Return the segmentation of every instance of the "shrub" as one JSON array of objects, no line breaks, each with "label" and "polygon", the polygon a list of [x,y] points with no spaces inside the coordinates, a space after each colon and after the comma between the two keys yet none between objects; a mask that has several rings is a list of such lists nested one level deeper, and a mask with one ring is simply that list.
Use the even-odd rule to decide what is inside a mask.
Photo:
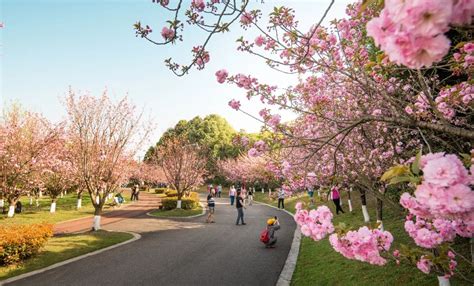
[{"label": "shrub", "polygon": [[176,197],[178,196],[178,192],[175,190],[169,189],[164,193],[168,196],[166,197]]},{"label": "shrub", "polygon": [[0,226],[0,265],[8,265],[17,263],[37,253],[44,246],[47,241],[53,234],[53,226],[50,224],[33,224],[29,225]]},{"label": "shrub", "polygon": [[[167,210],[171,210],[176,208],[177,206],[177,197],[168,197],[161,200],[162,205],[162,209]],[[181,203],[182,210],[183,209],[188,210],[196,208],[198,206],[198,202],[190,198],[182,198]]]},{"label": "shrub", "polygon": [[156,188],[155,191],[156,194],[164,194],[165,192],[166,191],[169,189],[165,188]]}]

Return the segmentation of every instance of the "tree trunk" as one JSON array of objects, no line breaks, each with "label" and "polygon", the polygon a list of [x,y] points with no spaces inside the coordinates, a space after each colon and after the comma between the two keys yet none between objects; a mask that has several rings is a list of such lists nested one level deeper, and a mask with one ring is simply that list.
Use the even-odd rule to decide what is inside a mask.
[{"label": "tree trunk", "polygon": [[81,209],[82,205],[82,192],[79,192],[77,195],[77,209]]},{"label": "tree trunk", "polygon": [[100,206],[94,206],[95,208],[94,216],[93,221],[93,230],[96,231],[100,230],[101,228],[101,211]]},{"label": "tree trunk", "polygon": [[0,199],[0,208],[3,208],[5,204],[4,201],[4,199]]},{"label": "tree trunk", "polygon": [[383,231],[384,231],[383,220],[383,212],[382,214],[383,206],[383,202],[381,199],[377,198],[376,201],[376,209],[377,223],[379,224],[378,228]]},{"label": "tree trunk", "polygon": [[9,204],[9,208],[7,216],[8,218],[12,218],[14,216],[15,212],[15,207],[18,200],[19,199],[10,199],[8,200]]},{"label": "tree trunk", "polygon": [[39,192],[38,197],[41,198],[42,198],[42,194],[43,195],[41,190],[39,190]]},{"label": "tree trunk", "polygon": [[177,209],[181,209],[182,207],[182,202],[181,200],[183,195],[181,191],[178,191],[177,205],[176,207]]},{"label": "tree trunk", "polygon": [[366,195],[366,194],[365,190],[361,189],[360,188],[362,210],[364,218],[364,222],[366,223],[370,222],[370,218],[369,214],[367,210]]},{"label": "tree trunk", "polygon": [[14,205],[10,205],[9,208],[9,210],[7,216],[8,218],[12,218],[14,216],[15,212],[15,207]]},{"label": "tree trunk", "polygon": [[438,276],[439,286],[450,286],[450,282],[448,278],[446,278],[443,276]]},{"label": "tree trunk", "polygon": [[33,198],[30,194],[29,196],[29,205],[32,206],[33,204]]},{"label": "tree trunk", "polygon": [[56,206],[57,198],[52,198],[52,202],[50,208],[50,213],[55,213],[56,209]]},{"label": "tree trunk", "polygon": [[350,188],[348,192],[348,202],[349,210],[352,214],[353,208],[352,210],[351,198],[351,194],[352,188]]},{"label": "tree trunk", "polygon": [[36,208],[37,207],[39,207],[40,203],[39,205],[39,201],[38,197],[35,197]]}]

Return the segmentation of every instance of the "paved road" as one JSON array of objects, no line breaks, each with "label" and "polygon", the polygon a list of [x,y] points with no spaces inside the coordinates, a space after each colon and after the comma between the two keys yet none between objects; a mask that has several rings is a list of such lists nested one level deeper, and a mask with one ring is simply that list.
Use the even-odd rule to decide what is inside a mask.
[{"label": "paved road", "polygon": [[[161,203],[161,199],[154,194],[150,194],[145,192],[140,192],[139,201],[135,201],[116,209],[103,214],[101,220],[101,227],[114,223],[128,219],[145,215],[147,213],[159,207]],[[71,233],[89,230],[92,228],[93,220],[93,216],[64,222],[54,225],[54,233],[57,234]]]},{"label": "paved road", "polygon": [[[285,213],[262,205],[249,206],[245,212],[246,225],[235,226],[236,209],[227,204],[227,199],[218,199],[216,209],[216,224],[206,224],[203,216],[186,220],[182,227],[169,230],[146,232],[142,233],[142,239],[115,249],[18,281],[8,285],[124,285],[275,285],[287,257],[292,240],[295,227],[293,219]],[[278,233],[278,243],[275,249],[265,249],[259,238],[259,234],[265,225],[266,217],[279,216],[282,228]],[[156,219],[157,225],[168,220]]]}]

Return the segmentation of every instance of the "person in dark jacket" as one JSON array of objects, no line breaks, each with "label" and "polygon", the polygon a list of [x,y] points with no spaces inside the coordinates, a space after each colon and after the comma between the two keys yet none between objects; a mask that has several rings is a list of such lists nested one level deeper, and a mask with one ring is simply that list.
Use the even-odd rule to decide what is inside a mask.
[{"label": "person in dark jacket", "polygon": [[277,238],[274,232],[280,229],[280,224],[276,216],[275,218],[268,219],[267,222],[267,228],[269,240],[265,245],[266,248],[274,248],[277,241]]}]

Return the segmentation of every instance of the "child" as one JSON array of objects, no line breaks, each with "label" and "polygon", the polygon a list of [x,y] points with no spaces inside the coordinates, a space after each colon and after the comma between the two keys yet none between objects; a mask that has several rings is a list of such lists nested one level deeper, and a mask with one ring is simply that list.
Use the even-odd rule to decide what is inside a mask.
[{"label": "child", "polygon": [[215,201],[212,195],[210,193],[207,197],[208,211],[209,209],[208,216],[206,222],[209,223],[214,223],[214,217],[213,217],[215,209]]},{"label": "child", "polygon": [[268,241],[265,245],[266,248],[274,248],[277,241],[277,238],[274,232],[280,229],[280,225],[278,220],[276,216],[275,217],[267,220],[267,226],[268,236],[269,240]]}]

